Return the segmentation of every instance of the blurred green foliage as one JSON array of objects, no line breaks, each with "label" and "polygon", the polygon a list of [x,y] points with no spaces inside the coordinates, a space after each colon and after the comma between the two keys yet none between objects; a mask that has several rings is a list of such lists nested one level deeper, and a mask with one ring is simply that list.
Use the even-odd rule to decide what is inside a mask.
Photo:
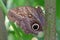
[{"label": "blurred green foliage", "polygon": [[[11,8],[19,7],[19,6],[33,6],[33,7],[36,7],[37,5],[43,6],[44,7],[44,0],[5,0],[5,1],[4,0],[0,0],[0,7],[2,10],[3,11],[3,14],[5,18],[5,25],[6,25],[6,28],[8,30],[8,40],[31,40],[33,36],[34,37],[34,35],[31,34],[29,34],[28,35],[24,33],[21,28],[18,28],[18,26],[15,24],[9,21],[6,15],[7,15],[8,12],[10,8],[11,9]],[[60,40],[60,0],[56,0],[56,32],[57,32],[57,40]],[[41,39],[39,38],[39,40],[43,40],[43,38]],[[4,5],[4,3],[7,5]],[[4,1],[4,2],[3,1]]]}]

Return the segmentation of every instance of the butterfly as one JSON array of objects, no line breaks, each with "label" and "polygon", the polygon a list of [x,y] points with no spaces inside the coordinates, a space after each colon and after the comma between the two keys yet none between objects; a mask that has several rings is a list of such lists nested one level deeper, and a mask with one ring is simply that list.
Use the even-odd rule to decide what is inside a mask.
[{"label": "butterfly", "polygon": [[9,10],[8,15],[7,15],[9,20],[13,22],[17,22],[16,23],[21,29],[22,27],[22,29],[25,33],[30,34],[30,33],[33,34],[37,34],[41,31],[43,31],[43,28],[42,28],[44,25],[44,15],[42,9],[40,7],[34,8],[36,7],[27,6],[24,6],[15,8]]}]

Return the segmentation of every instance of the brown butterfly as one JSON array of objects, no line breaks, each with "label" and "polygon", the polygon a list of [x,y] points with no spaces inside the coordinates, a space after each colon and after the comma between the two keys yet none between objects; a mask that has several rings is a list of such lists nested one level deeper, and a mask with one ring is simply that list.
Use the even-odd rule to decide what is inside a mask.
[{"label": "brown butterfly", "polygon": [[25,33],[30,34],[28,33],[37,34],[41,31],[43,31],[42,27],[44,26],[44,15],[42,9],[40,7],[36,8],[28,6],[23,6],[25,7],[19,7],[11,9],[8,13],[8,17],[10,21],[18,23],[16,24],[18,25],[22,28]]}]

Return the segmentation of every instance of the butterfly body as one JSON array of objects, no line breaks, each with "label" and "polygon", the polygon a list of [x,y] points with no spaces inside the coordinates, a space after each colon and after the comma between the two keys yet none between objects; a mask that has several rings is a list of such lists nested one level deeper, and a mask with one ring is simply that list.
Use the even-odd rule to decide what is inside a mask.
[{"label": "butterfly body", "polygon": [[25,33],[29,34],[30,33],[35,34],[39,34],[37,33],[44,30],[42,28],[44,24],[44,16],[42,11],[41,8],[36,8],[28,6],[23,6],[25,7],[20,7],[12,9],[8,12],[8,17],[10,21],[18,23],[16,24],[18,25],[22,28]]}]

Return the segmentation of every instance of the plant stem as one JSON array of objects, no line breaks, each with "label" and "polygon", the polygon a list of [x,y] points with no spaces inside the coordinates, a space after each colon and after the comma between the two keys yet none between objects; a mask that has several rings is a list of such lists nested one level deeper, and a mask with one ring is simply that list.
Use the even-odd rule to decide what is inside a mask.
[{"label": "plant stem", "polygon": [[7,37],[7,31],[5,27],[4,20],[3,13],[0,7],[0,40],[7,40],[8,35]]},{"label": "plant stem", "polygon": [[45,36],[44,40],[56,40],[56,0],[45,0],[45,8],[46,12],[45,19]]},{"label": "plant stem", "polygon": [[0,7],[4,13],[2,14],[5,16],[7,12],[7,9],[4,4],[2,0],[0,0]]}]

